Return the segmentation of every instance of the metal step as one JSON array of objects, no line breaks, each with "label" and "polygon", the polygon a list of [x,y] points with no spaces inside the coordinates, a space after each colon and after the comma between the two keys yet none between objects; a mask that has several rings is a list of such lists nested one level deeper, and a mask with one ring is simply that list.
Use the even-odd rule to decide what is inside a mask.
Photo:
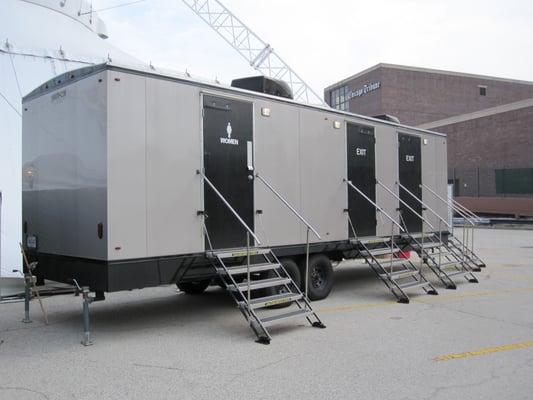
[{"label": "metal step", "polygon": [[460,270],[462,271],[458,271],[450,272],[451,273],[446,272],[446,275],[449,277],[459,276],[471,274],[471,272],[466,270]]},{"label": "metal step", "polygon": [[439,267],[441,269],[452,266],[458,266],[462,265],[462,261],[451,261],[449,262],[445,262],[440,264]]},{"label": "metal step", "polygon": [[[251,309],[263,308],[277,305],[291,303],[295,301],[303,299],[303,295],[298,293],[284,293],[280,294],[253,299],[251,299],[249,304]],[[246,302],[240,302],[240,306],[246,307]]]},{"label": "metal step", "polygon": [[[264,263],[260,264],[250,264],[250,273],[254,273],[272,270],[277,269],[281,266],[277,263]],[[231,275],[247,274],[248,270],[248,265],[240,265],[239,266],[227,267],[227,272]],[[220,272],[225,272],[222,268]]]},{"label": "metal step", "polygon": [[399,284],[398,286],[402,289],[414,288],[417,287],[426,286],[430,285],[430,283],[426,281],[417,281],[419,280],[403,284]]},{"label": "metal step", "polygon": [[261,323],[265,326],[270,326],[290,319],[297,318],[307,317],[313,314],[314,312],[310,310],[306,309],[298,309],[300,310],[292,311],[287,313],[275,315],[268,317],[260,319]]},{"label": "metal step", "polygon": [[415,238],[413,239],[423,238],[421,237],[427,238],[429,237],[428,233],[423,233],[425,234],[419,233],[415,233],[411,234],[404,234],[400,236],[405,239],[410,239]]},{"label": "metal step", "polygon": [[431,256],[436,259],[438,259],[439,255],[442,257],[452,256],[453,257],[457,257],[457,254],[456,254],[452,252],[433,252],[435,253],[430,253],[430,257]]},{"label": "metal step", "polygon": [[[266,279],[254,281],[250,282],[250,290],[254,290],[271,287],[280,286],[287,284],[291,282],[291,278],[272,278],[270,279]],[[248,289],[248,282],[242,282],[235,287],[235,285],[229,285],[227,289],[234,290],[239,290],[245,293]]]},{"label": "metal step", "polygon": [[420,249],[429,249],[441,247],[441,243],[435,242],[427,242],[425,243],[414,243],[411,245],[413,248]]},{"label": "metal step", "polygon": [[[388,255],[392,254],[391,253],[391,249],[389,248],[375,248],[377,249],[362,250],[361,253],[362,253],[375,256]],[[393,249],[393,254],[398,252],[400,251],[399,247],[398,249]]]},{"label": "metal step", "polygon": [[386,259],[378,259],[378,262],[373,262],[369,263],[370,266],[374,266],[377,267],[381,266],[383,268],[389,268],[392,266],[402,265],[408,262],[406,259],[396,258],[392,259],[388,258]]},{"label": "metal step", "polygon": [[358,244],[356,243],[369,244],[389,244],[390,242],[390,238],[385,239],[381,238],[377,238],[373,237],[375,238],[352,239],[351,240],[352,242]]},{"label": "metal step", "polygon": [[[213,258],[217,257],[221,259],[232,258],[236,258],[247,257],[248,253],[247,248],[237,248],[235,249],[231,249],[210,251],[206,252],[207,258]],[[250,256],[268,254],[272,251],[270,249],[258,248],[250,248],[249,253]]]},{"label": "metal step", "polygon": [[379,276],[386,279],[389,278],[393,278],[391,279],[395,280],[411,276],[420,275],[420,271],[416,270],[402,270],[400,271],[395,271],[391,274],[384,273],[380,273]]}]

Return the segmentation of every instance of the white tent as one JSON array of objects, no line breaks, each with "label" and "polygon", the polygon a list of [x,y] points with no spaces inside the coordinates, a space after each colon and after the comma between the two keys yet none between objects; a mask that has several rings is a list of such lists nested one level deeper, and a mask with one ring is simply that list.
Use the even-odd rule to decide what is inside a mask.
[{"label": "white tent", "polygon": [[22,236],[21,202],[21,98],[42,83],[59,74],[85,65],[105,62],[109,59],[124,64],[141,64],[140,61],[110,45],[106,42],[107,34],[105,25],[101,19],[91,11],[91,5],[85,0],[0,0],[0,191],[2,195],[1,212],[0,277],[14,276],[12,270],[20,268],[21,260],[18,244]]}]

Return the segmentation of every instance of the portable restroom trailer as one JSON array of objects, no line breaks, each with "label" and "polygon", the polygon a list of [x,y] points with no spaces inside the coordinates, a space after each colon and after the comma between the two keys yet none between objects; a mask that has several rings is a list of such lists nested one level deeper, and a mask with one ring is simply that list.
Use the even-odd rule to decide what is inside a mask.
[{"label": "portable restroom trailer", "polygon": [[[246,255],[267,257],[265,264],[283,264],[282,272],[300,275],[295,285],[305,290],[305,274],[309,279],[309,298],[318,299],[327,296],[331,287],[331,260],[363,256],[374,269],[377,260],[371,248],[412,248],[412,239],[422,232],[448,235],[449,229],[440,222],[448,217],[447,205],[436,196],[447,197],[446,137],[440,134],[325,108],[298,103],[286,98],[161,73],[104,63],[74,71],[49,81],[24,98],[23,131],[23,219],[26,244],[33,257],[38,260],[37,277],[63,282],[75,281],[95,292],[110,292],[177,283],[187,291],[201,291],[213,277],[226,275],[228,287],[240,285],[228,269],[247,260]],[[423,210],[423,204],[398,186],[398,181],[433,211]],[[417,284],[429,292],[435,289],[416,278]],[[308,246],[310,255],[308,275],[305,268]],[[256,266],[250,279],[264,270]],[[413,211],[425,217],[424,223]]]}]

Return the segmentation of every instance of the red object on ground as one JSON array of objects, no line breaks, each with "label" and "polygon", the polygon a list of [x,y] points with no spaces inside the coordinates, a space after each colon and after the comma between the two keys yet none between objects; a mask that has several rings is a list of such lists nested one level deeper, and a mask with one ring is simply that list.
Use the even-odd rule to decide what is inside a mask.
[{"label": "red object on ground", "polygon": [[393,255],[397,258],[402,259],[409,259],[411,256],[411,252],[409,251],[400,251],[396,253]]}]

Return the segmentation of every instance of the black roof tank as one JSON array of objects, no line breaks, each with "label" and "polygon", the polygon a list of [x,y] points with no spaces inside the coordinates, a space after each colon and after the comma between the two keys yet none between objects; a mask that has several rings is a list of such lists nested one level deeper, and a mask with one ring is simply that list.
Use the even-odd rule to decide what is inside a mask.
[{"label": "black roof tank", "polygon": [[252,77],[237,79],[233,80],[231,86],[237,88],[249,90],[284,98],[293,99],[293,94],[291,89],[286,82],[263,76],[255,76],[257,77]]}]

